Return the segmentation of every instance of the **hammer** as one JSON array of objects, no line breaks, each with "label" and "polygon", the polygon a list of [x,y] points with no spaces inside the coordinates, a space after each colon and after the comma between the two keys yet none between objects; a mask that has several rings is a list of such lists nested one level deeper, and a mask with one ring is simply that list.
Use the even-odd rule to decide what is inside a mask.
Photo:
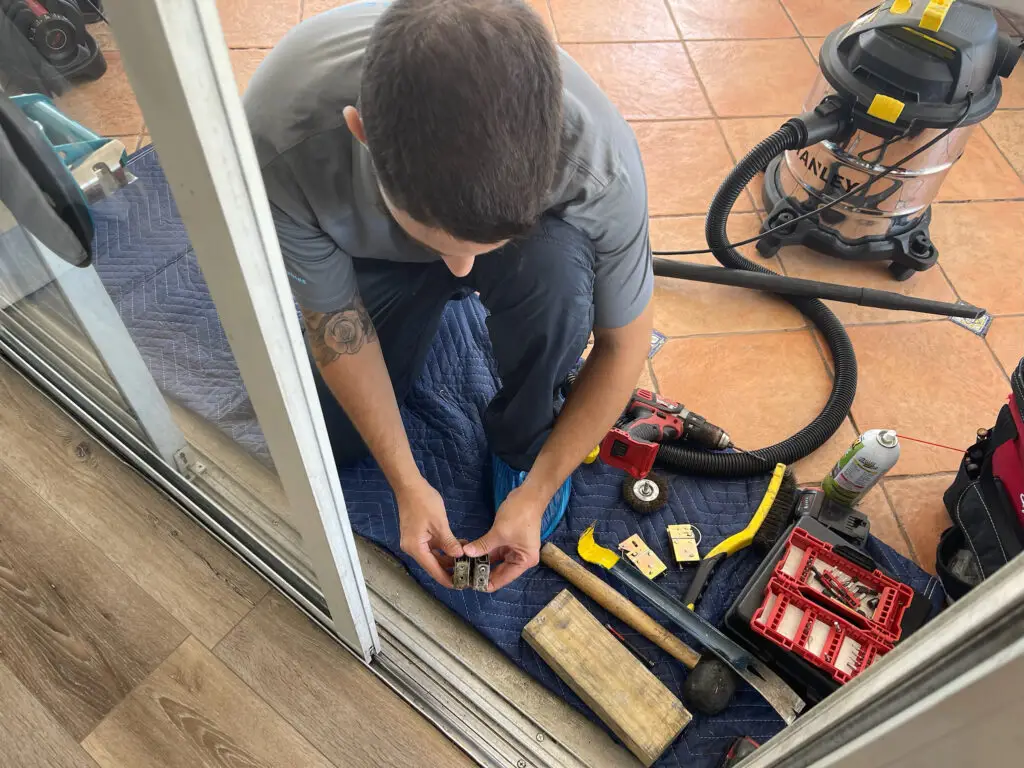
[{"label": "hammer", "polygon": [[[553,570],[605,609],[691,670],[683,687],[683,698],[694,711],[709,715],[718,714],[728,706],[738,683],[736,672],[723,661],[710,654],[701,655],[663,627],[641,609],[602,580],[574,560],[552,543],[546,543],[541,550],[541,562]],[[787,721],[791,722],[795,715],[793,704],[781,701],[784,697],[775,695],[757,680],[748,680]]]}]

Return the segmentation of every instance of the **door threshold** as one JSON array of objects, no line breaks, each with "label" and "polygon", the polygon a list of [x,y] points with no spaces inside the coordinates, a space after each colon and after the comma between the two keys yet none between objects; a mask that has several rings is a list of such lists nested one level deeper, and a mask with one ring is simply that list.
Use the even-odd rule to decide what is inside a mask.
[{"label": "door threshold", "polygon": [[531,678],[477,630],[422,589],[390,554],[364,539],[357,539],[360,560],[370,594],[382,647],[369,666],[482,765],[524,768],[586,768],[590,766],[633,768],[639,763],[601,728]]}]

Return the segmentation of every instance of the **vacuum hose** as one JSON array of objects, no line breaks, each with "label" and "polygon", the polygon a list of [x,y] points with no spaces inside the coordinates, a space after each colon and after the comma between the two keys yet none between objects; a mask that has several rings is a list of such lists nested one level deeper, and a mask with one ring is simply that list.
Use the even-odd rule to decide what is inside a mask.
[{"label": "vacuum hose", "polygon": [[[681,471],[705,476],[736,477],[760,474],[771,470],[777,463],[790,464],[808,455],[821,446],[841,427],[853,403],[857,384],[857,364],[852,344],[841,322],[821,300],[784,295],[785,300],[792,304],[821,331],[829,347],[834,365],[834,376],[831,394],[819,415],[794,435],[774,445],[751,452],[718,453],[696,450],[681,444],[661,444],[658,454],[658,462]],[[814,112],[790,120],[777,131],[763,140],[736,165],[719,188],[710,206],[706,220],[706,239],[717,260],[727,268],[774,274],[770,270],[745,258],[729,244],[727,233],[728,217],[738,197],[754,177],[765,169],[770,161],[784,151],[801,148],[835,136],[844,128],[846,117],[838,107],[824,103]],[[655,258],[654,274],[665,274],[669,262]]]}]

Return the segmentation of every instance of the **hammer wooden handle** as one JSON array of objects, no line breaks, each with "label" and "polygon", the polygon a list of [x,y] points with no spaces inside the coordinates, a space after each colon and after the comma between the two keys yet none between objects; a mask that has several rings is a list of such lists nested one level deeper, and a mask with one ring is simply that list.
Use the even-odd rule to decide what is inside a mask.
[{"label": "hammer wooden handle", "polygon": [[553,544],[547,543],[541,549],[541,562],[553,570],[605,609],[689,668],[693,669],[701,658],[698,653],[680,640],[620,593],[582,566]]}]

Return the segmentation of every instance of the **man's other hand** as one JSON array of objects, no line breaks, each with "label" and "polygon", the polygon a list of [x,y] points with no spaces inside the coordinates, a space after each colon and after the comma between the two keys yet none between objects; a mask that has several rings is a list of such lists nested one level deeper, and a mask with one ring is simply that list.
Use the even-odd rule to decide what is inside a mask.
[{"label": "man's other hand", "polygon": [[445,570],[452,567],[454,559],[463,554],[463,547],[451,531],[442,497],[425,479],[421,478],[418,482],[396,494],[400,525],[400,549],[411,557],[439,583],[448,588],[453,588],[452,576]]},{"label": "man's other hand", "polygon": [[464,553],[472,558],[487,553],[492,563],[499,563],[492,569],[487,591],[493,592],[506,586],[539,562],[541,542],[540,537],[541,520],[548,501],[539,502],[520,487],[512,491],[497,511],[492,528],[480,538],[464,546]]}]

